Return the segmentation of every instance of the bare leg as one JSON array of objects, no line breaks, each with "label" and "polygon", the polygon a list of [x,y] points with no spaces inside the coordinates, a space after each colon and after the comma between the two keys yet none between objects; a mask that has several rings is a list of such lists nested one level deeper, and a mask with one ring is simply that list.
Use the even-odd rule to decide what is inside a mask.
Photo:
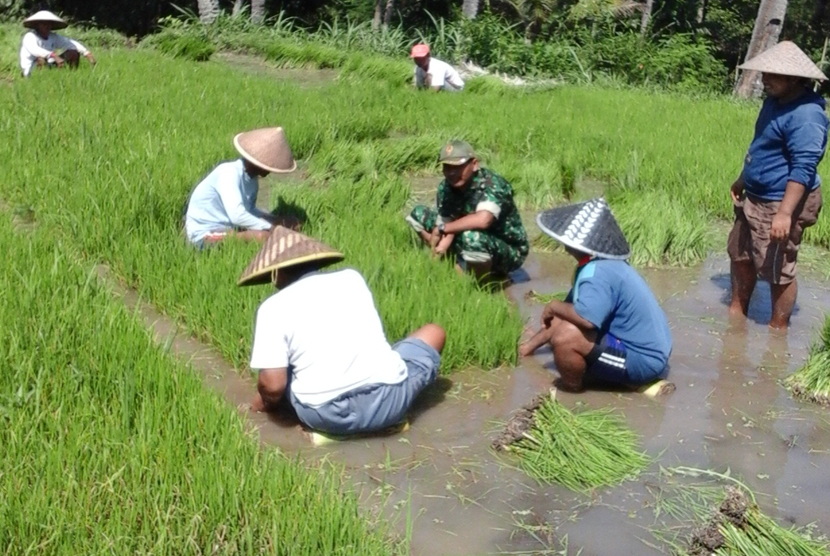
[{"label": "bare leg", "polygon": [[551,328],[545,328],[543,327],[537,332],[527,341],[521,344],[519,348],[519,353],[520,357],[526,357],[531,355],[543,345],[551,342],[551,336],[552,332]]},{"label": "bare leg", "polygon": [[252,241],[263,242],[270,234],[270,230],[248,230],[244,231],[239,231],[229,232],[226,234],[214,234],[216,235],[209,234],[204,237],[204,242],[207,244],[215,244],[230,238],[236,238],[248,242]]},{"label": "bare leg", "polygon": [[595,332],[585,332],[571,323],[555,317],[551,324],[551,344],[554,355],[554,362],[560,374],[558,385],[561,389],[577,392],[583,390],[583,380],[587,367],[586,358],[593,348],[596,336]]},{"label": "bare leg", "polygon": [[440,353],[443,349],[446,339],[446,333],[443,328],[435,324],[430,323],[421,327],[408,336],[408,338],[413,338],[420,339]]},{"label": "bare leg", "polygon": [[732,299],[729,310],[731,316],[746,316],[751,296],[754,290],[757,280],[756,270],[752,261],[731,261],[731,268]]},{"label": "bare leg", "polygon": [[775,329],[787,329],[797,296],[797,282],[794,280],[787,284],[771,284],[772,312],[772,317],[769,323],[769,327]]},{"label": "bare leg", "polygon": [[75,69],[79,66],[80,55],[77,50],[66,50],[61,56],[69,66],[70,68]]}]

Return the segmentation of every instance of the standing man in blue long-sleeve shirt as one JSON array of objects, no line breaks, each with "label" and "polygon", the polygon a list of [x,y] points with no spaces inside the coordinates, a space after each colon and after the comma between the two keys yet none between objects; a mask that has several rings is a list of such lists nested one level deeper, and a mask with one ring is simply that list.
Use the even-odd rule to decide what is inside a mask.
[{"label": "standing man in blue long-sleeve shirt", "polygon": [[825,80],[826,76],[793,42],[784,41],[744,64],[739,68],[763,72],[762,82],[767,95],[755,125],[755,134],[746,156],[741,174],[731,187],[731,195],[735,208],[735,222],[728,240],[728,251],[731,261],[732,300],[729,314],[736,316],[746,315],[750,299],[758,278],[769,282],[771,286],[772,307],[771,328],[786,329],[797,297],[796,258],[804,229],[816,223],[822,202],[817,166],[824,156],[827,144],[828,122],[824,99],[811,90],[812,79]]},{"label": "standing man in blue long-sleeve shirt", "polygon": [[185,230],[189,241],[200,248],[207,244],[216,243],[230,236],[245,240],[264,241],[273,226],[277,224],[293,227],[296,223],[286,221],[256,207],[259,186],[258,179],[272,173],[289,173],[297,168],[282,127],[260,129],[238,134],[234,139],[234,145],[242,158],[223,163],[218,166],[196,186],[190,195],[185,214]]}]

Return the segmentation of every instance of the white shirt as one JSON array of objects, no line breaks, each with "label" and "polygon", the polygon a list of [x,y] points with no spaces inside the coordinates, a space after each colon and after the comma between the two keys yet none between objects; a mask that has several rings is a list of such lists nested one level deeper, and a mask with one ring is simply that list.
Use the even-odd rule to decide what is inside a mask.
[{"label": "white shirt", "polygon": [[199,243],[207,233],[228,231],[236,227],[254,230],[269,230],[273,225],[263,217],[266,213],[256,207],[258,188],[258,179],[245,173],[243,160],[239,159],[235,161],[222,163],[197,185],[191,194],[186,213],[185,228],[188,239],[194,243]]},{"label": "white shirt", "polygon": [[302,404],[318,407],[348,391],[370,384],[398,384],[407,378],[406,364],[387,342],[372,294],[360,273],[351,268],[337,271],[307,275],[265,300],[258,309],[250,365],[252,369],[290,368],[290,391]]},{"label": "white shirt", "polygon": [[53,52],[75,49],[82,55],[86,55],[90,52],[79,42],[68,38],[53,32],[45,39],[32,30],[24,35],[20,51],[20,65],[24,77],[28,77],[31,72],[37,58],[49,58]]},{"label": "white shirt", "polygon": [[426,72],[419,66],[415,66],[414,80],[416,88],[423,88],[427,86],[426,81],[427,72],[431,77],[429,86],[433,88],[437,87],[445,91],[455,92],[463,90],[465,84],[456,70],[449,64],[435,58],[430,57],[428,65],[428,71]]}]

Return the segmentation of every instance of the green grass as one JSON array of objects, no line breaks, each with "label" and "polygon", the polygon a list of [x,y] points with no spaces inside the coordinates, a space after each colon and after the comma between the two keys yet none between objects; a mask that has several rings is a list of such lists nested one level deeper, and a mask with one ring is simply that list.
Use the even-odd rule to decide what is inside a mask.
[{"label": "green grass", "polygon": [[813,345],[805,364],[797,371],[785,379],[784,384],[796,397],[826,406],[830,406],[830,316],[828,316],[817,340]]},{"label": "green grass", "polygon": [[157,349],[143,325],[107,291],[100,288],[93,272],[75,262],[79,256],[71,242],[54,237],[46,226],[28,234],[13,233],[10,214],[0,212],[0,247],[5,260],[0,269],[0,341],[5,369],[0,378],[0,553],[99,554],[163,553],[168,554],[377,554],[404,553],[404,547],[389,543],[385,526],[376,526],[359,514],[357,497],[341,485],[339,470],[311,463],[310,468],[271,449],[262,449],[239,415],[219,395],[205,391],[197,375]]},{"label": "green grass", "polygon": [[556,400],[544,400],[534,413],[533,426],[523,437],[508,448],[519,457],[519,467],[538,481],[549,483],[557,483],[576,491],[587,491],[604,485],[615,485],[635,476],[649,464],[649,457],[638,450],[639,439],[636,433],[625,425],[622,417],[608,410],[585,410],[573,413]]}]

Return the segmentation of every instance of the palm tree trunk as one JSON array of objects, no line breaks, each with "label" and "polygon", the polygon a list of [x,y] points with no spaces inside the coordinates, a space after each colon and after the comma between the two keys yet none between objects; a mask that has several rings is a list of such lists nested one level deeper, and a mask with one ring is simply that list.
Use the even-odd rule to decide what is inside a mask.
[{"label": "palm tree trunk", "polygon": [[[761,0],[761,2],[756,19],[751,41],[745,59],[749,60],[773,46],[777,43],[780,35],[787,9],[787,0]],[[754,71],[743,71],[734,90],[735,95],[744,98],[759,97],[762,91],[762,86],[760,82],[760,72]]]},{"label": "palm tree trunk", "polygon": [[388,28],[391,22],[392,15],[394,10],[394,0],[387,0],[384,12],[383,23],[384,28]]},{"label": "palm tree trunk", "polygon": [[251,0],[251,19],[253,23],[258,24],[263,24],[265,17],[265,0]]},{"label": "palm tree trunk", "polygon": [[475,19],[479,8],[479,0],[463,0],[462,7],[462,12],[465,17],[469,19]]},{"label": "palm tree trunk", "polygon": [[202,23],[209,24],[215,20],[219,13],[219,0],[198,0],[198,7],[200,20]]},{"label": "palm tree trunk", "polygon": [[646,0],[644,4],[642,9],[641,24],[640,32],[641,36],[645,36],[649,26],[652,13],[653,9],[653,4],[654,0]]},{"label": "palm tree trunk", "polygon": [[701,0],[698,9],[697,13],[696,22],[697,26],[701,26],[705,23],[708,4],[708,0]]},{"label": "palm tree trunk", "polygon": [[384,0],[375,0],[375,5],[374,14],[372,22],[372,27],[375,31],[379,29],[382,21],[383,16]]}]

